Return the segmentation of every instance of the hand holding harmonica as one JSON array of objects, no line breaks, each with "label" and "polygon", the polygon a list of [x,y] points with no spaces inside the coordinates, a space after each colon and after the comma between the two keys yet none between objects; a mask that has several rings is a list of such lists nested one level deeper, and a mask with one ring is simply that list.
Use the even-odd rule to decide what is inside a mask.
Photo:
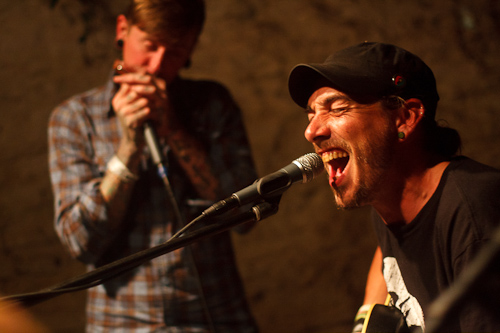
[{"label": "hand holding harmonica", "polygon": [[134,72],[128,72],[124,70],[121,62],[115,62],[115,73],[114,82],[120,86],[112,101],[113,107],[123,127],[125,139],[138,145],[143,145],[143,139],[142,126],[145,121],[149,120],[153,122],[160,136],[168,133],[168,120],[172,115],[170,104],[168,100],[167,87],[166,81],[160,78],[146,73]]}]

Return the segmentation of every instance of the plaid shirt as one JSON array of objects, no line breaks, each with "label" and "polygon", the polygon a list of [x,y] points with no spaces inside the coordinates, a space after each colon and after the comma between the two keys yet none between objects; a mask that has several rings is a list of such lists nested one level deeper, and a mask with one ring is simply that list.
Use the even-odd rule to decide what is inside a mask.
[{"label": "plaid shirt", "polygon": [[[120,229],[112,229],[107,222],[107,211],[99,186],[106,170],[107,163],[116,152],[120,139],[120,125],[110,105],[116,88],[110,79],[107,85],[73,97],[56,108],[51,115],[49,126],[49,162],[55,200],[55,228],[61,240],[73,256],[87,264],[90,270],[131,254],[163,243],[180,228],[173,220],[168,208],[166,190],[154,167],[150,164],[146,147],[139,179],[135,185],[130,204]],[[209,330],[206,308],[217,331],[240,332],[255,332],[256,327],[247,305],[242,284],[236,267],[229,231],[197,242],[190,246],[160,256],[125,274],[89,290],[87,306],[87,331],[92,332],[202,332]],[[215,82],[179,80],[174,83],[169,95],[180,119],[206,147],[215,174],[219,176],[223,194],[227,196],[255,180],[256,175],[240,111],[226,89]],[[199,202],[187,178],[168,151],[168,147],[163,147],[167,156],[170,182],[181,211],[188,222],[202,211],[192,203]]]}]

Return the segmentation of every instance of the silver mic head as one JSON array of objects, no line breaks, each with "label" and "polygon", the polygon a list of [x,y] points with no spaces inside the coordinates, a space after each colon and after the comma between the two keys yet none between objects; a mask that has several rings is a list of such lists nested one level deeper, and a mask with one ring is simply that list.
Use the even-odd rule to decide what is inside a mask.
[{"label": "silver mic head", "polygon": [[292,162],[301,169],[303,178],[302,183],[307,183],[311,181],[320,174],[324,171],[324,166],[323,162],[321,158],[318,154],[314,153],[309,153],[300,157]]}]

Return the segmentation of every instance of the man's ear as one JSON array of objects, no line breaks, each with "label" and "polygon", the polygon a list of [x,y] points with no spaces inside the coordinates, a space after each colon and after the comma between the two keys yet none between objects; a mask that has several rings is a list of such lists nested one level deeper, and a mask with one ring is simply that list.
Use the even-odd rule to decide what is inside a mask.
[{"label": "man's ear", "polygon": [[122,40],[126,37],[129,27],[128,21],[126,17],[124,15],[120,15],[117,17],[116,28],[116,32],[115,41]]},{"label": "man's ear", "polygon": [[407,137],[413,133],[416,128],[418,124],[423,118],[425,114],[425,108],[423,104],[420,99],[415,98],[411,98],[406,101],[405,105],[401,107],[398,111],[398,115],[396,119],[396,125],[399,133],[404,133],[403,138]]}]

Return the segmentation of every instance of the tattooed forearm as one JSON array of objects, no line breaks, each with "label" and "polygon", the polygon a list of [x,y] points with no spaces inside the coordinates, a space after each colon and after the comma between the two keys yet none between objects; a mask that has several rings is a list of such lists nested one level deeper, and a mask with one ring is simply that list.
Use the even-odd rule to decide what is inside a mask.
[{"label": "tattooed forearm", "polygon": [[172,150],[197,192],[202,198],[210,200],[216,200],[219,196],[219,183],[218,178],[214,174],[207,155],[201,144],[193,137],[182,131],[177,131],[169,137],[168,142]]}]

